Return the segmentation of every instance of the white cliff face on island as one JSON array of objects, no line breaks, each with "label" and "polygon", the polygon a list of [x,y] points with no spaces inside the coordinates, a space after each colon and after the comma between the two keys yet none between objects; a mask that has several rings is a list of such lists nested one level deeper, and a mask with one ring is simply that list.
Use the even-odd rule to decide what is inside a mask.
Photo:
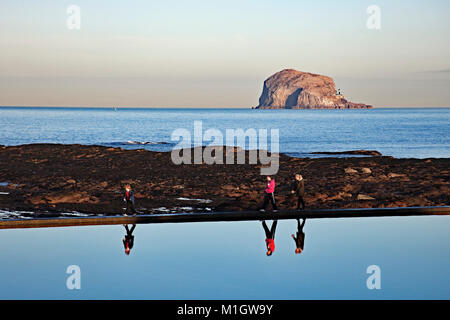
[{"label": "white cliff face on island", "polygon": [[359,103],[348,102],[342,95],[337,93],[333,79],[327,76],[298,71],[293,69],[286,69],[276,73],[265,80],[262,92],[257,109],[366,109],[373,108],[373,106]]}]

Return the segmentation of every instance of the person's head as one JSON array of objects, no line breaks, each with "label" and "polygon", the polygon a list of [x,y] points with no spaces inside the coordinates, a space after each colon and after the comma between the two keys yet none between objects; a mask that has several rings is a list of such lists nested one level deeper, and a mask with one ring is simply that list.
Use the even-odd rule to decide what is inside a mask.
[{"label": "person's head", "polygon": [[303,177],[299,174],[295,174],[295,179],[299,181],[303,179]]},{"label": "person's head", "polygon": [[269,183],[272,179],[271,176],[267,176],[266,179]]},{"label": "person's head", "polygon": [[125,188],[127,191],[131,190],[131,187],[128,183],[125,187]]},{"label": "person's head", "polygon": [[267,256],[271,256],[272,254],[272,252],[269,248],[266,253]]},{"label": "person's head", "polygon": [[131,251],[129,247],[128,246],[125,250],[125,254],[128,255],[130,254],[130,250]]},{"label": "person's head", "polygon": [[301,254],[302,253],[302,249],[300,248],[296,248],[295,253],[297,254]]}]

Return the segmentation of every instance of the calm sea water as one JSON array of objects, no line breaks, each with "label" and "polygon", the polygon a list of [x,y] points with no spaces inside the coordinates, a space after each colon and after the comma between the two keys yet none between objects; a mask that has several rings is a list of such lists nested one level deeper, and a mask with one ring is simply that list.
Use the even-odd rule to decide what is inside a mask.
[{"label": "calm sea water", "polygon": [[[450,218],[446,216],[421,217],[340,219],[309,219],[304,229],[306,235],[304,251],[300,256],[294,253],[295,245],[290,235],[296,232],[296,220],[279,221],[275,237],[276,249],[271,257],[266,256],[263,229],[260,222],[196,223],[180,224],[138,225],[134,231],[135,243],[130,255],[125,255],[122,240],[125,233],[123,226],[83,227],[6,230],[0,230],[0,241],[3,245],[0,267],[0,299],[89,299],[315,299],[450,299],[450,293],[450,232]],[[396,157],[450,157],[450,109],[311,110],[307,111],[286,110],[122,109],[117,111],[102,109],[74,109],[0,108],[0,144],[11,145],[30,143],[69,143],[96,144],[166,151],[172,149],[171,132],[178,127],[192,131],[194,121],[203,120],[203,129],[216,128],[225,133],[225,129],[280,129],[280,151],[298,156],[310,156],[309,152],[374,149]],[[69,290],[66,286],[68,265],[78,265],[81,271],[81,290]],[[381,290],[368,290],[366,283],[369,276],[366,271],[369,265],[377,265],[381,271]]]},{"label": "calm sea water", "polygon": [[142,148],[161,151],[170,151],[174,145],[170,135],[176,128],[184,128],[193,133],[194,121],[202,121],[204,130],[214,128],[220,130],[224,136],[227,129],[279,129],[280,140],[280,151],[296,156],[311,156],[309,152],[324,151],[340,151],[360,149],[374,149],[391,156],[420,158],[435,157],[450,157],[450,108],[347,110],[267,110],[231,109],[120,109],[116,112],[112,109],[50,108],[0,108],[0,145],[14,145],[32,143],[70,143],[110,145],[128,148]]}]

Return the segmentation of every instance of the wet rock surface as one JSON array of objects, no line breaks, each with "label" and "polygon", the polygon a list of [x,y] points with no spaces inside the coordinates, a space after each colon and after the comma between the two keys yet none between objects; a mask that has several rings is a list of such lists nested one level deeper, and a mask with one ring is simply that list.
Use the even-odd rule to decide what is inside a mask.
[{"label": "wet rock surface", "polygon": [[[122,191],[124,184],[131,184],[135,193],[137,210],[141,213],[201,212],[257,209],[262,204],[265,179],[260,173],[261,165],[239,164],[230,165],[186,164],[176,165],[172,163],[170,153],[135,150],[97,146],[44,144],[0,147],[0,212],[22,212],[22,216],[38,217],[42,216],[75,215],[84,213],[111,215],[123,213]],[[290,192],[294,173],[301,173],[305,180],[305,200],[308,208],[333,208],[431,206],[449,205],[450,183],[450,159],[398,159],[380,156],[357,158],[337,158],[303,159],[280,155],[280,169],[276,176],[276,198],[280,209],[294,208],[295,201]]]},{"label": "wet rock surface", "polygon": [[329,152],[313,152],[310,154],[316,154],[335,155],[366,155],[375,156],[379,156],[383,155],[379,152],[375,150],[349,150],[351,151],[347,151]]}]

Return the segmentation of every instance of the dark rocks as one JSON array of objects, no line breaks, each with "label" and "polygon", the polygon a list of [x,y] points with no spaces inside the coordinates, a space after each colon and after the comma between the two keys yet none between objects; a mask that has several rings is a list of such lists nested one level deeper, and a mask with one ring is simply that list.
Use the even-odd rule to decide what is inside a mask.
[{"label": "dark rocks", "polygon": [[315,154],[334,155],[360,155],[375,156],[379,156],[383,155],[379,152],[375,150],[350,150],[352,151],[348,151],[328,152],[313,152],[310,154]]},{"label": "dark rocks", "polygon": [[[164,206],[170,213],[187,206],[192,207],[194,211],[245,210],[258,208],[262,201],[265,179],[260,173],[259,165],[242,164],[238,165],[173,165],[170,153],[119,149],[95,146],[40,144],[0,148],[0,181],[10,182],[0,185],[0,192],[9,194],[0,196],[0,209],[31,211],[47,215],[69,212],[77,212],[99,214],[123,214],[122,192],[124,183],[131,183],[136,195],[136,206],[143,213],[151,213]],[[275,176],[276,184],[276,198],[280,208],[292,208],[294,204],[290,188],[294,173],[300,172],[305,180],[306,203],[308,208],[339,208],[450,205],[450,159],[397,159],[384,156],[345,158],[296,159],[280,154],[280,171]],[[371,200],[358,200],[358,194],[375,199]],[[356,171],[348,174],[344,170],[349,168]]]}]

